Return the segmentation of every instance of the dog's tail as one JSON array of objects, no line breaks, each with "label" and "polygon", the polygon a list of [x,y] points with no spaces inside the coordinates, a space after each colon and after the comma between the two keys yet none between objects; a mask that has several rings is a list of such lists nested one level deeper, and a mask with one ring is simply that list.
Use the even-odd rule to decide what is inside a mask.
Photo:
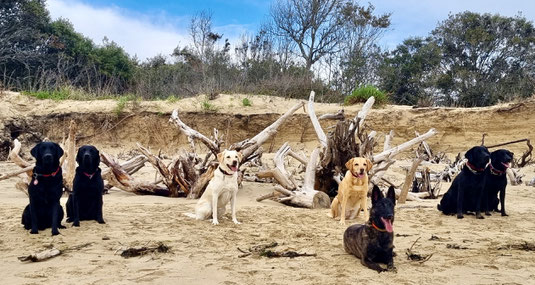
[{"label": "dog's tail", "polygon": [[197,218],[196,214],[192,213],[183,213],[183,215],[184,215],[191,218],[196,219],[197,219]]}]

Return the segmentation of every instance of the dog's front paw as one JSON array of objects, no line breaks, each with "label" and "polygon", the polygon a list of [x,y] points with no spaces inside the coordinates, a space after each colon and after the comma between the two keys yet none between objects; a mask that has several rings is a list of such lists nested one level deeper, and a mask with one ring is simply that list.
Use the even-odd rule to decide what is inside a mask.
[{"label": "dog's front paw", "polygon": [[38,234],[38,230],[36,229],[32,229],[30,232],[30,234]]},{"label": "dog's front paw", "polygon": [[101,224],[105,224],[106,223],[102,218],[101,220],[97,220],[98,223]]},{"label": "dog's front paw", "polygon": [[58,228],[62,229],[66,229],[66,226],[60,224],[58,227]]},{"label": "dog's front paw", "polygon": [[504,212],[503,213],[502,211],[501,216],[510,216]]},{"label": "dog's front paw", "polygon": [[74,223],[73,221],[73,227],[80,227],[80,222],[79,221],[75,221]]},{"label": "dog's front paw", "polygon": [[233,221],[234,223],[239,225],[240,224],[241,224],[237,219],[233,219]]},{"label": "dog's front paw", "polygon": [[463,214],[457,214],[457,218],[459,219],[463,219],[464,218]]},{"label": "dog's front paw", "polygon": [[60,233],[57,229],[53,229],[52,232],[52,236],[59,235]]},{"label": "dog's front paw", "polygon": [[491,216],[492,214],[488,211],[486,211],[485,214],[487,216]]},{"label": "dog's front paw", "polygon": [[345,221],[341,220],[339,222],[340,225],[344,225],[345,226],[346,225]]},{"label": "dog's front paw", "polygon": [[479,219],[484,219],[484,215],[483,217],[479,212],[477,215],[476,213],[476,218]]},{"label": "dog's front paw", "polygon": [[218,220],[213,220],[212,223],[214,225],[218,225],[219,224]]},{"label": "dog's front paw", "polygon": [[396,267],[392,265],[388,265],[387,270],[388,271],[392,272],[397,273],[397,269]]}]

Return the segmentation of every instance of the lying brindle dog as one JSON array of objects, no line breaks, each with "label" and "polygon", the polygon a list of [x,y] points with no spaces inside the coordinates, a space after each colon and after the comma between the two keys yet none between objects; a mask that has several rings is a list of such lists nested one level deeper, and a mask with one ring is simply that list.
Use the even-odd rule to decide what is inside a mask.
[{"label": "lying brindle dog", "polygon": [[[369,221],[365,224],[356,224],[347,228],[344,234],[344,245],[345,251],[360,258],[362,264],[370,268],[379,272],[395,270],[393,262],[393,230],[395,197],[395,189],[391,186],[388,190],[386,199],[378,187],[374,186],[372,192],[372,204]],[[387,264],[387,269],[382,267],[377,263],[382,263]]]}]

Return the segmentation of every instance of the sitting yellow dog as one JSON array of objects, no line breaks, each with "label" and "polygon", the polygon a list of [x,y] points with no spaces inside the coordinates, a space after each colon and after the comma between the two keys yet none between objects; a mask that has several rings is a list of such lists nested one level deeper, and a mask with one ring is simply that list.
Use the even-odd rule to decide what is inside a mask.
[{"label": "sitting yellow dog", "polygon": [[358,216],[361,210],[364,210],[364,216],[366,221],[368,218],[367,198],[368,188],[368,177],[367,173],[373,166],[372,162],[367,158],[355,157],[348,161],[345,166],[348,170],[344,178],[339,185],[337,195],[333,200],[331,206],[331,217],[335,218],[340,217],[340,224],[344,225],[346,219],[353,219]]}]

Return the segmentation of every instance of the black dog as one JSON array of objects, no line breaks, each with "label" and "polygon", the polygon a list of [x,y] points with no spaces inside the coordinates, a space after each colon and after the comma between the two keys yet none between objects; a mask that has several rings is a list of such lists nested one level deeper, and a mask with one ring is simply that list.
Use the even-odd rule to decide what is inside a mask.
[{"label": "black dog", "polygon": [[[358,224],[348,227],[344,234],[344,245],[345,251],[360,258],[362,264],[379,272],[390,270],[395,270],[393,262],[393,230],[395,197],[395,192],[393,187],[389,187],[386,199],[378,187],[374,186],[372,192],[372,206],[369,221],[363,225]],[[382,263],[387,264],[387,270],[382,267],[377,263]]]},{"label": "black dog", "polygon": [[64,152],[58,144],[51,142],[41,142],[34,147],[31,151],[31,155],[36,158],[36,164],[33,170],[33,176],[29,185],[28,190],[30,204],[24,209],[22,217],[22,223],[25,229],[30,230],[30,234],[37,234],[39,230],[43,230],[50,227],[52,228],[52,235],[59,235],[58,228],[66,228],[60,224],[64,216],[64,211],[60,204],[60,199],[63,192],[63,184],[62,171],[59,164],[60,158]]},{"label": "black dog", "polygon": [[477,218],[481,219],[485,218],[481,214],[481,203],[484,191],[483,190],[485,178],[484,172],[485,168],[489,161],[490,154],[485,146],[476,146],[467,151],[465,156],[468,160],[460,173],[456,176],[447,192],[444,195],[437,207],[441,211],[445,214],[451,215],[456,213],[459,219],[463,218],[463,213],[470,211],[475,211]]},{"label": "black dog", "polygon": [[[484,189],[485,193],[483,203],[485,203],[485,214],[490,216],[490,211],[498,211],[498,204],[501,203],[501,207],[500,211],[502,216],[507,216],[505,209],[505,196],[507,183],[507,179],[505,173],[513,158],[513,153],[504,149],[494,151],[490,155],[490,163],[485,171],[485,184]],[[499,200],[497,197],[499,192]]]},{"label": "black dog", "polygon": [[94,146],[86,145],[79,148],[76,159],[79,165],[76,169],[73,185],[73,192],[69,197],[66,205],[67,211],[67,222],[73,222],[73,226],[79,227],[81,220],[95,220],[99,223],[103,224],[105,223],[102,212],[103,200],[103,193],[104,185],[99,166],[100,160],[99,152]]}]

